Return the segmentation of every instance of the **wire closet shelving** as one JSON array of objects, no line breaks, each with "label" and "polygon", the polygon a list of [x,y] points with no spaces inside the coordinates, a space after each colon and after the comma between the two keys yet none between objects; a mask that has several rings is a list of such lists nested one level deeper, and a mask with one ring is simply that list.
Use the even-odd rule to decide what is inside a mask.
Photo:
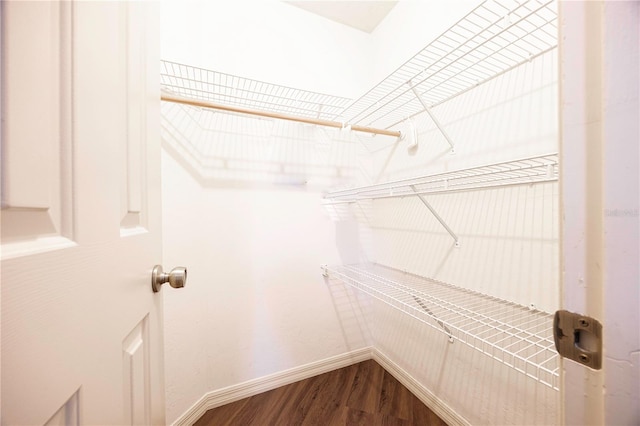
[{"label": "wire closet shelving", "polygon": [[389,128],[396,126],[406,119],[453,98],[520,65],[557,47],[557,13],[555,0],[488,0],[478,6],[369,91],[346,108],[342,113],[347,121],[366,126]]},{"label": "wire closet shelving", "polygon": [[168,61],[161,61],[161,80],[162,92],[161,99],[168,102],[238,114],[305,123],[342,129],[346,128],[360,132],[397,137],[401,136],[401,131],[375,128],[333,120],[349,101],[345,98],[298,89],[246,78]]},{"label": "wire closet shelving", "polygon": [[[374,264],[323,267],[326,274],[370,295],[431,327],[443,332],[449,336],[450,341],[459,341],[558,391],[559,358],[555,349],[552,331],[552,315],[547,313],[428,278],[422,277]],[[327,204],[348,203],[385,198],[398,198],[438,193],[485,189],[506,186],[558,181],[558,154],[549,154],[442,173],[329,192],[325,197]],[[443,223],[441,218],[434,213],[457,241],[457,236]]]},{"label": "wire closet shelving", "polygon": [[335,120],[342,112],[351,100],[347,98],[298,89],[234,75],[164,60],[162,60],[160,74],[161,87],[166,92],[193,100],[208,101],[234,107],[250,108],[279,113],[290,114],[305,118],[313,118],[327,120]]},{"label": "wire closet shelving", "polygon": [[393,128],[408,118],[431,108],[553,49],[557,46],[557,14],[555,0],[487,0],[474,9],[377,85],[357,100],[298,89],[168,61],[161,61],[161,86],[164,92],[194,101],[211,102],[230,107],[249,108],[272,113],[288,114],[294,117],[338,122],[342,124],[382,130]]},{"label": "wire closet shelving", "polygon": [[329,202],[353,202],[361,200],[387,198],[398,198],[438,193],[485,189],[494,187],[558,181],[558,155],[554,153],[504,162],[433,174],[340,190],[328,192],[324,198]]},{"label": "wire closet shelving", "polygon": [[[430,108],[448,101],[557,47],[557,14],[555,0],[487,0],[477,7],[368,92],[345,109],[343,115],[350,122],[387,129],[396,127],[408,118],[424,112],[430,116],[454,149],[453,145]],[[559,390],[559,357],[554,346],[551,314],[431,279],[374,264],[323,267],[325,275],[339,280],[448,335],[450,342],[459,341],[555,390]],[[325,194],[324,203],[331,206],[387,198],[418,197],[459,245],[458,237],[426,200],[424,195],[558,181],[558,154],[552,153],[497,163],[332,191]]]},{"label": "wire closet shelving", "polygon": [[[409,118],[424,112],[430,115],[438,128],[445,133],[430,109],[557,48],[557,13],[555,0],[487,0],[474,9],[361,97],[355,100],[287,87],[167,61],[161,62],[161,85],[164,93],[197,101],[212,102],[239,108],[248,108],[310,119],[349,123],[366,128],[395,129]],[[556,390],[559,385],[559,358],[554,347],[550,314],[438,281],[373,264],[323,267],[325,274],[364,292],[444,333],[453,341],[459,341],[524,374]],[[426,201],[425,195],[439,193],[493,188],[502,186],[552,182],[558,179],[558,154],[546,154],[525,158],[329,192],[324,197],[325,204],[336,205],[377,199],[418,196],[458,243],[457,237]],[[453,142],[445,135],[453,149]]]},{"label": "wire closet shelving", "polygon": [[325,275],[339,280],[395,308],[429,326],[446,334],[451,342],[458,341],[558,391],[559,359],[555,349],[552,331],[553,315],[441,282],[375,264],[359,264],[323,268]]}]

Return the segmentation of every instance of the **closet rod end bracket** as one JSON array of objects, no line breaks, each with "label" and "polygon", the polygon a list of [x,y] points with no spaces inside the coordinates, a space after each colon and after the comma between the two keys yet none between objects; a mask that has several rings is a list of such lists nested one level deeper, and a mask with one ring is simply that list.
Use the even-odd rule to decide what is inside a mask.
[{"label": "closet rod end bracket", "polygon": [[322,276],[326,278],[328,278],[329,274],[326,263],[320,266],[322,272]]}]

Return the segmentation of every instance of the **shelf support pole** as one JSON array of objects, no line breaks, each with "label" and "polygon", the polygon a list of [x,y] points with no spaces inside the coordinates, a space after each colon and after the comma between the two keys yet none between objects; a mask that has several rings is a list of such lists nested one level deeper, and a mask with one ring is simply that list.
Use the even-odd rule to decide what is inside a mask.
[{"label": "shelf support pole", "polygon": [[429,210],[438,221],[442,225],[455,241],[455,247],[460,247],[459,239],[458,237],[442,218],[435,210],[426,200],[423,195],[419,194],[414,185],[410,185],[410,187],[416,195],[421,201]]},{"label": "shelf support pole", "polygon": [[451,147],[451,152],[454,153],[455,149],[454,145],[451,139],[442,125],[437,118],[432,112],[430,107],[426,104],[410,81],[408,84],[411,89],[416,97],[432,120],[445,139]]}]

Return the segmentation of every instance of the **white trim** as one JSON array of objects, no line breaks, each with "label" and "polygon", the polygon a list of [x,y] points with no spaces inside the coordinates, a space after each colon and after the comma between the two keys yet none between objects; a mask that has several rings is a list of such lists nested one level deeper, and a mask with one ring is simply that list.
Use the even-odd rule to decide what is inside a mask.
[{"label": "white trim", "polygon": [[376,362],[410,391],[414,395],[419,399],[432,411],[446,423],[451,426],[470,426],[470,423],[462,416],[421,384],[407,372],[395,363],[388,357],[377,349],[372,349],[372,359]]},{"label": "white trim", "polygon": [[0,244],[0,259],[5,260],[48,252],[50,251],[71,248],[77,246],[77,243],[65,237],[57,235],[59,236],[43,237],[39,237],[34,240],[28,240]]},{"label": "white trim", "polygon": [[268,391],[276,388],[367,360],[372,359],[401,383],[439,417],[450,426],[471,426],[468,421],[435,395],[422,385],[418,381],[379,350],[372,347],[368,347],[353,351],[248,381],[210,392],[202,397],[172,424],[172,426],[192,426],[207,410],[217,407]]},{"label": "white trim", "polygon": [[289,384],[367,360],[372,359],[372,347],[367,347],[362,349],[356,350],[273,374],[234,385],[207,393],[174,422],[172,426],[191,426],[208,410],[220,406]]}]

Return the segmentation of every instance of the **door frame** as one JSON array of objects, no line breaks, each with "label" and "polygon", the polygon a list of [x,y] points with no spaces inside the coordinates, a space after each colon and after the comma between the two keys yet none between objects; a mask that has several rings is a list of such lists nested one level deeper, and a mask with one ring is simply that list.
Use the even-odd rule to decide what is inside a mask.
[{"label": "door frame", "polygon": [[639,383],[640,338],[638,334],[640,297],[638,261],[639,150],[640,95],[638,58],[640,41],[639,8],[638,2],[577,1],[559,1],[559,90],[561,183],[560,187],[561,209],[561,305],[563,309],[592,317],[603,323],[603,368],[594,370],[567,359],[562,360],[561,424],[632,424],[640,420]]}]

